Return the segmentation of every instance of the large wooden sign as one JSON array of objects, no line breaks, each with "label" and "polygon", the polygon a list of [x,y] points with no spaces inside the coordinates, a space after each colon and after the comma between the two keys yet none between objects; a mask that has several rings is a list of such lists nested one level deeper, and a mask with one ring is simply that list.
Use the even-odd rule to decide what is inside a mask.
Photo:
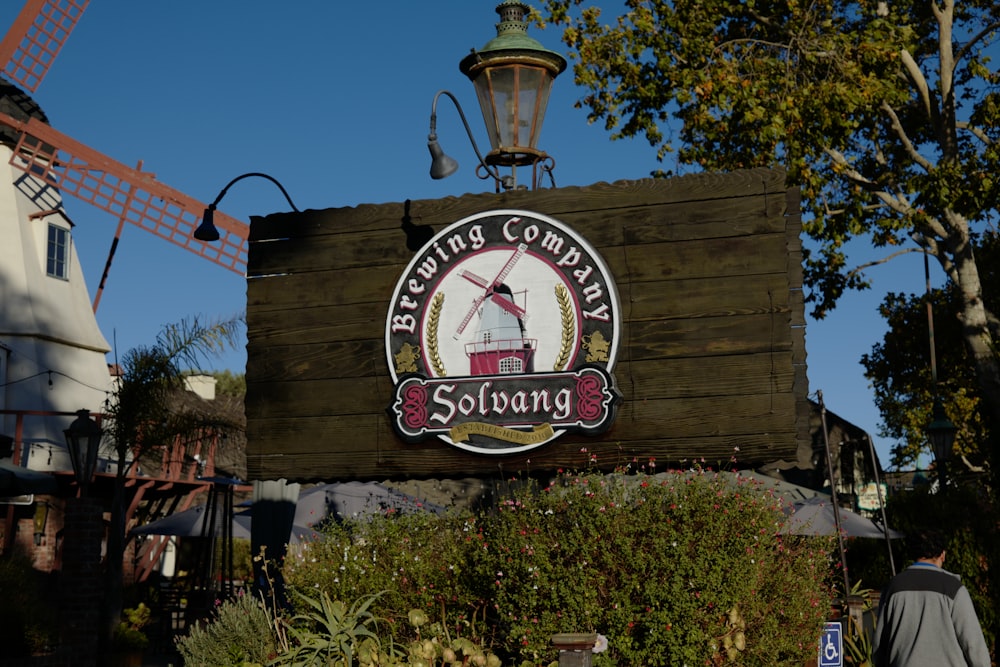
[{"label": "large wooden sign", "polygon": [[413,443],[432,435],[467,451],[485,454],[521,453],[545,444],[567,432],[599,434],[612,424],[619,397],[611,372],[618,350],[621,326],[620,306],[613,277],[598,254],[571,229],[549,217],[524,211],[498,210],[474,215],[447,227],[417,253],[398,281],[387,316],[385,349],[390,372],[397,386],[389,411],[398,436]]},{"label": "large wooden sign", "polygon": [[562,467],[689,464],[693,461],[754,465],[795,458],[809,447],[798,195],[785,187],[781,171],[755,170],[743,172],[387,204],[274,215],[252,219],[248,269],[247,460],[250,479],[329,480],[468,476]]}]

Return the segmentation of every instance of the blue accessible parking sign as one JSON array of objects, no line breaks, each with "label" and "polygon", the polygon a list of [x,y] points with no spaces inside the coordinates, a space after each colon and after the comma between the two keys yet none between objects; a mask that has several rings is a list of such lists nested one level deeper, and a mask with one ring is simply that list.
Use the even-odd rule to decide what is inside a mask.
[{"label": "blue accessible parking sign", "polygon": [[842,627],[839,622],[827,622],[824,626],[824,630],[820,640],[818,660],[819,667],[843,667],[843,646]]}]

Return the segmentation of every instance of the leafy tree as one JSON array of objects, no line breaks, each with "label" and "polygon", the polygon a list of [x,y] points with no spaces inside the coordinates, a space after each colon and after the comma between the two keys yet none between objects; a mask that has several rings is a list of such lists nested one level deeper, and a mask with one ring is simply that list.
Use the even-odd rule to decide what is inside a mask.
[{"label": "leafy tree", "polygon": [[987,414],[1000,423],[1000,366],[993,349],[998,320],[988,308],[973,245],[977,236],[998,216],[1000,160],[1000,78],[986,53],[1000,30],[996,2],[885,0],[626,0],[621,15],[604,24],[600,9],[583,0],[547,0],[544,20],[560,26],[575,62],[575,80],[588,91],[577,104],[588,108],[590,121],[602,121],[614,138],[645,136],[661,160],[675,150],[677,164],[717,170],[784,165],[789,183],[801,188],[806,231],[817,247],[806,255],[805,274],[814,315],[823,318],[846,289],[869,287],[863,265],[851,268],[844,247],[851,239],[864,239],[887,259],[902,252],[925,251],[941,265],[954,291],[962,335]]},{"label": "leafy tree", "polygon": [[117,466],[108,535],[105,609],[103,620],[105,640],[110,638],[121,617],[124,593],[122,564],[126,545],[125,506],[125,484],[130,464],[176,442],[192,442],[215,433],[222,433],[240,426],[229,418],[198,410],[187,403],[174,400],[176,394],[183,391],[184,369],[197,368],[208,357],[217,355],[236,342],[242,319],[237,318],[206,324],[194,318],[165,326],[152,346],[137,346],[126,353],[121,364],[121,374],[106,408],[104,442]]},{"label": "leafy tree", "polygon": [[[982,445],[987,439],[986,427],[980,415],[981,394],[977,386],[967,350],[961,343],[960,303],[951,290],[932,290],[929,297],[932,308],[938,387],[934,386],[929,363],[928,308],[926,295],[888,294],[879,309],[890,326],[883,340],[861,359],[875,391],[875,399],[883,419],[881,434],[900,443],[893,449],[893,463],[898,466],[912,464],[926,447],[926,426],[931,420],[931,408],[935,393],[943,399],[947,414],[959,427],[953,454],[965,470],[978,471],[987,453]],[[1000,276],[997,271],[1000,260],[1000,235],[987,232],[976,245],[975,252],[983,271],[984,295],[987,309],[995,312],[1000,304]]]},{"label": "leafy tree", "polygon": [[216,371],[212,373],[217,382],[216,387],[216,392],[220,395],[237,397],[241,398],[245,396],[246,390],[246,378],[244,373],[234,373],[228,369],[221,371]]}]

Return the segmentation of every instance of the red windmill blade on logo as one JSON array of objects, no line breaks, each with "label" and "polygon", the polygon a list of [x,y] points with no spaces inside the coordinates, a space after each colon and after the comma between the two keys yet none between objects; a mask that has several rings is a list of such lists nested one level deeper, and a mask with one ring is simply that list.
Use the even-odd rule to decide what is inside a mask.
[{"label": "red windmill blade on logo", "polygon": [[512,315],[522,320],[527,319],[527,312],[522,308],[514,303],[513,301],[498,293],[494,292],[489,296],[491,300]]},{"label": "red windmill blade on logo", "polygon": [[[526,251],[527,245],[521,242],[493,281],[489,282],[477,275],[464,269],[459,275],[487,291],[475,300],[452,337],[457,340],[464,331],[486,298],[490,298],[511,313],[519,317],[523,317],[524,311],[506,299],[498,298],[493,290],[503,282]],[[515,311],[520,311],[520,315]]]}]

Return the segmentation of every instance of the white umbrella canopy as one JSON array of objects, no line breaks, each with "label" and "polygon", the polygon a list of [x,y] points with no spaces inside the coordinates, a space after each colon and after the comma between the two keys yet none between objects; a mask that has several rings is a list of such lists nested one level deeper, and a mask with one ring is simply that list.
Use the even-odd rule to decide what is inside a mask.
[{"label": "white umbrella canopy", "polygon": [[[320,538],[319,528],[326,522],[360,519],[380,514],[397,513],[410,513],[428,511],[441,514],[446,508],[420,499],[376,482],[351,481],[319,484],[300,492],[293,518],[293,523],[289,544],[313,541]],[[249,523],[252,519],[254,508],[252,502],[248,501],[240,504],[243,509],[234,515],[234,520],[245,519]]]},{"label": "white umbrella canopy", "polygon": [[[199,505],[189,509],[174,513],[162,518],[132,529],[131,533],[136,534],[167,535],[183,537],[222,537],[224,532],[224,512],[220,507],[213,523],[211,518],[206,510],[206,505]],[[242,539],[250,539],[250,517],[233,514],[232,519],[232,537]]]},{"label": "white umbrella canopy", "polygon": [[[316,485],[300,493],[293,520],[290,544],[317,539],[318,534],[315,529],[328,520],[340,521],[394,512],[407,513],[422,511],[443,512],[445,508],[413,497],[375,482],[342,482]],[[180,537],[223,536],[223,509],[219,509],[213,526],[206,527],[206,505],[199,505],[135,528],[131,532],[135,534],[171,535]],[[250,540],[253,514],[253,505],[232,514],[232,537]]]},{"label": "white umbrella canopy", "polygon": [[441,514],[446,508],[429,503],[376,482],[364,482],[352,481],[320,484],[301,492],[296,507],[293,523],[296,528],[303,527],[310,530],[327,521],[340,521],[363,518],[379,514],[398,513],[411,513],[428,511]]},{"label": "white umbrella canopy", "polygon": [[[214,525],[205,526],[206,520],[206,505],[200,505],[181,511],[132,529],[131,533],[139,535],[166,535],[182,537],[223,537],[223,520],[221,508]],[[251,540],[252,515],[249,509],[232,514],[232,538]],[[316,537],[316,532],[309,528],[297,524],[293,525],[290,542],[295,544],[301,541],[307,541]],[[211,525],[211,519],[207,520]]]},{"label": "white umbrella canopy", "polygon": [[[852,511],[842,508],[835,508],[831,498],[816,497],[791,503],[786,510],[788,518],[784,526],[784,533],[802,535],[835,535],[837,531],[837,514],[839,513],[840,526],[844,536],[885,539],[888,534],[876,523]],[[903,533],[889,529],[888,538],[895,539],[904,537]]]}]

